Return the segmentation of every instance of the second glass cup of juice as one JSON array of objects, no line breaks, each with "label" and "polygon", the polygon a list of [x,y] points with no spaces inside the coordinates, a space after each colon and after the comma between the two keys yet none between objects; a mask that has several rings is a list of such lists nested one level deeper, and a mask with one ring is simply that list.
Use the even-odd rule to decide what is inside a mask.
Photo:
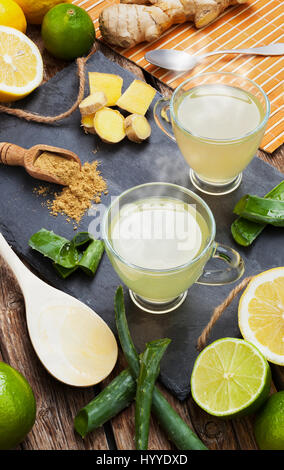
[{"label": "second glass cup of juice", "polygon": [[[175,91],[170,100],[162,99],[156,103],[154,111],[155,119],[158,125],[170,138],[176,142],[183,156],[190,167],[190,180],[196,188],[205,193],[215,195],[222,195],[234,191],[240,184],[242,177],[242,172],[253,158],[261,142],[269,116],[270,106],[267,96],[260,86],[251,80],[233,73],[212,72],[198,75],[182,83]],[[167,110],[170,114],[170,119],[167,118]]]},{"label": "second glass cup of juice", "polygon": [[[103,236],[108,256],[117,274],[129,289],[133,302],[143,310],[152,313],[167,313],[177,308],[185,300],[188,288],[196,282],[211,285],[221,285],[236,281],[244,272],[244,262],[235,250],[215,242],[215,221],[212,213],[208,206],[198,195],[183,187],[167,183],[148,183],[130,189],[121,194],[110,206],[106,212],[103,223]],[[219,258],[226,262],[225,267],[210,269],[203,270],[210,258]]]}]

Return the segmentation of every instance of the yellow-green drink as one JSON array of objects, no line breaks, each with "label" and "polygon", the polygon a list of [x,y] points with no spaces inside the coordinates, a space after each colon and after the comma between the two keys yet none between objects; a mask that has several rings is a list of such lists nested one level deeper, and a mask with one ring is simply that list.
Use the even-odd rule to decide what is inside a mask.
[{"label": "yellow-green drink", "polygon": [[[129,288],[132,299],[143,310],[153,313],[165,313],[175,309],[183,302],[187,294],[187,289],[196,282],[214,285],[232,282],[241,276],[243,269],[243,262],[239,255],[231,249],[217,244],[214,240],[215,234],[215,221],[209,208],[201,198],[185,188],[176,185],[165,183],[148,183],[130,189],[121,194],[109,207],[104,217],[103,226],[103,235],[107,253],[112,265],[119,277]],[[224,270],[203,273],[205,264],[212,256],[225,258],[231,267]]]},{"label": "yellow-green drink", "polygon": [[[263,133],[263,129],[253,132],[260,124],[264,116],[264,110],[259,100],[250,93],[235,87],[220,84],[218,85],[202,85],[192,89],[180,97],[180,101],[176,103],[175,108],[178,120],[182,127],[177,126],[173,120],[173,128],[178,145],[185,159],[190,166],[202,179],[214,184],[222,184],[235,178],[249,163],[256,151]],[[202,136],[210,141],[202,140]],[[224,141],[228,142],[224,146]]]},{"label": "yellow-green drink", "polygon": [[[160,128],[171,138],[176,141],[183,156],[190,167],[190,178],[195,187],[208,194],[226,194],[236,189],[241,181],[242,172],[254,157],[262,139],[270,110],[269,101],[263,90],[255,83],[250,80],[235,74],[213,72],[215,73],[201,74],[186,81],[177,88],[170,101],[161,100],[156,104],[154,114]],[[163,119],[169,107],[173,134]]]},{"label": "yellow-green drink", "polygon": [[[128,286],[132,290],[144,298],[155,301],[166,302],[184,291],[200,277],[206,260],[202,257],[193,264],[187,265],[201,253],[205,246],[209,236],[209,229],[204,219],[194,206],[175,199],[153,197],[128,204],[122,208],[110,227],[110,237],[114,250],[129,264],[125,265],[118,260],[112,260],[114,266],[120,277]],[[170,276],[164,274],[163,270],[171,270]]]}]

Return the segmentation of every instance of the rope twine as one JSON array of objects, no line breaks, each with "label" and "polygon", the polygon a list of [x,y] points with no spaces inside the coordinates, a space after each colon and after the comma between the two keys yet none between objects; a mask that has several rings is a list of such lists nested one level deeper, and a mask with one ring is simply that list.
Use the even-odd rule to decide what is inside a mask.
[{"label": "rope twine", "polygon": [[206,326],[203,330],[197,341],[197,348],[199,352],[204,349],[207,344],[208,338],[213,327],[222,315],[226,309],[231,303],[234,299],[239,293],[241,291],[246,287],[251,280],[252,280],[253,276],[245,278],[232,290],[224,301],[220,305],[215,308],[210,320]]},{"label": "rope twine", "polygon": [[62,113],[55,116],[45,116],[34,113],[20,109],[16,108],[12,108],[0,104],[0,112],[6,113],[28,121],[38,122],[40,123],[49,124],[66,118],[70,116],[78,107],[80,103],[84,97],[85,83],[85,69],[86,63],[96,50],[96,46],[95,45],[87,57],[81,57],[76,60],[77,66],[77,72],[79,79],[79,88],[78,95],[76,100],[70,108],[66,111]]}]

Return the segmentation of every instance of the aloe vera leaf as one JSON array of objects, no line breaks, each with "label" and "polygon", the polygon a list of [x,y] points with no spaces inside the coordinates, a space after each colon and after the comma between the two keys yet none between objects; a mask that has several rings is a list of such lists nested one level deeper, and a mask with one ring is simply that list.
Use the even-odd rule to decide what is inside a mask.
[{"label": "aloe vera leaf", "polygon": [[78,269],[78,265],[77,265],[72,268],[63,268],[65,267],[58,265],[60,264],[53,263],[53,266],[59,275],[64,279],[65,279],[71,275],[74,272]]},{"label": "aloe vera leaf", "polygon": [[146,344],[145,352],[142,354],[140,362],[140,370],[137,382],[135,413],[135,435],[136,449],[141,450],[148,450],[148,442],[150,422],[150,418],[153,392],[156,379],[159,374],[159,364],[171,340],[166,338],[164,339],[156,340]]},{"label": "aloe vera leaf", "polygon": [[100,240],[93,240],[84,252],[77,266],[84,270],[85,273],[91,276],[95,274],[104,252],[104,242]]},{"label": "aloe vera leaf", "polygon": [[29,246],[52,260],[56,263],[66,268],[73,268],[75,264],[77,264],[79,257],[78,251],[75,247],[70,241],[65,238],[55,234],[53,231],[49,231],[43,228],[41,230],[32,235],[29,241]]},{"label": "aloe vera leaf", "polygon": [[117,289],[115,296],[115,313],[116,325],[120,342],[122,348],[128,364],[133,375],[136,379],[138,377],[140,370],[140,365],[139,356],[136,350],[131,337],[127,322],[124,301],[123,289],[121,285]]},{"label": "aloe vera leaf", "polygon": [[[239,244],[243,246],[250,246],[253,242],[266,226],[266,223],[259,223],[248,220],[241,217],[239,217],[231,224],[231,232],[235,241]],[[273,199],[277,200],[284,201],[284,180],[264,196],[264,197],[268,199]]]},{"label": "aloe vera leaf", "polygon": [[71,241],[74,245],[76,247],[78,247],[90,242],[95,239],[93,237],[93,236],[88,233],[90,232],[80,232],[76,234]]},{"label": "aloe vera leaf", "polygon": [[264,196],[266,198],[278,200],[284,201],[284,180],[283,180],[268,193]]},{"label": "aloe vera leaf", "polygon": [[95,240],[93,239],[89,245],[81,255],[79,262],[72,268],[65,268],[59,265],[54,263],[54,267],[60,276],[65,279],[71,275],[75,271],[80,267],[86,274],[93,277],[101,260],[102,256],[104,252],[104,243],[100,240]]},{"label": "aloe vera leaf", "polygon": [[[155,385],[152,400],[152,409],[160,424],[168,436],[168,437],[176,446],[179,450],[207,450],[207,448],[198,437],[182,419],[176,411],[171,406],[163,395]],[[131,373],[136,380],[140,370],[140,362],[139,357],[132,340],[129,330],[126,317],[124,303],[123,290],[121,286],[119,286],[115,295],[115,307],[116,323],[121,346],[127,361]]]},{"label": "aloe vera leaf", "polygon": [[[88,404],[79,411],[75,418],[74,425],[76,431],[84,438],[90,432],[96,429],[115,416],[129,405],[135,397],[136,387],[136,381],[133,377],[129,369],[125,369],[97,396]],[[152,407],[155,414],[161,426],[167,434],[169,439],[181,450],[207,450],[207,448],[175,411],[157,388],[154,388]]]},{"label": "aloe vera leaf", "polygon": [[267,224],[264,223],[262,224],[250,221],[241,217],[240,217],[234,221],[231,226],[231,232],[234,239],[238,244],[244,246],[250,246],[253,242],[263,230]]},{"label": "aloe vera leaf", "polygon": [[[53,261],[53,266],[61,277],[65,279],[79,267],[90,276],[94,275],[104,251],[104,245],[102,241],[96,240],[87,232],[80,232],[74,236],[72,240],[70,241],[65,238],[43,228],[32,236],[29,241],[29,246],[36,250]],[[88,245],[84,250],[83,247],[88,244]]]},{"label": "aloe vera leaf", "polygon": [[83,438],[92,430],[96,429],[115,416],[132,402],[135,396],[136,390],[136,382],[128,369],[123,371],[111,382],[89,403],[79,411],[74,420],[74,428]]},{"label": "aloe vera leaf", "polygon": [[251,195],[245,195],[239,200],[234,209],[234,213],[242,217],[255,222],[265,223],[280,227],[284,225],[284,201],[279,201],[260,197]]}]

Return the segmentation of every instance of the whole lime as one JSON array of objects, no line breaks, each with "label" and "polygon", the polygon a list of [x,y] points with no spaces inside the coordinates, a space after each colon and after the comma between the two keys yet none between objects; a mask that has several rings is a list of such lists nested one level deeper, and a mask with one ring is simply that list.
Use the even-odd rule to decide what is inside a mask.
[{"label": "whole lime", "polygon": [[266,402],[257,414],[254,425],[254,431],[257,443],[261,450],[284,450],[284,391],[281,391],[272,395]]},{"label": "whole lime", "polygon": [[86,55],[90,50],[94,42],[95,36],[95,29],[92,20],[86,11],[79,7],[65,3],[57,5],[47,12],[43,20],[41,32],[45,47],[55,57],[65,60],[71,60]]},{"label": "whole lime", "polygon": [[22,374],[13,368],[3,362],[0,362],[0,449],[5,450],[13,448],[20,443],[31,429],[35,421],[36,413],[36,404],[33,392],[29,384]]}]

